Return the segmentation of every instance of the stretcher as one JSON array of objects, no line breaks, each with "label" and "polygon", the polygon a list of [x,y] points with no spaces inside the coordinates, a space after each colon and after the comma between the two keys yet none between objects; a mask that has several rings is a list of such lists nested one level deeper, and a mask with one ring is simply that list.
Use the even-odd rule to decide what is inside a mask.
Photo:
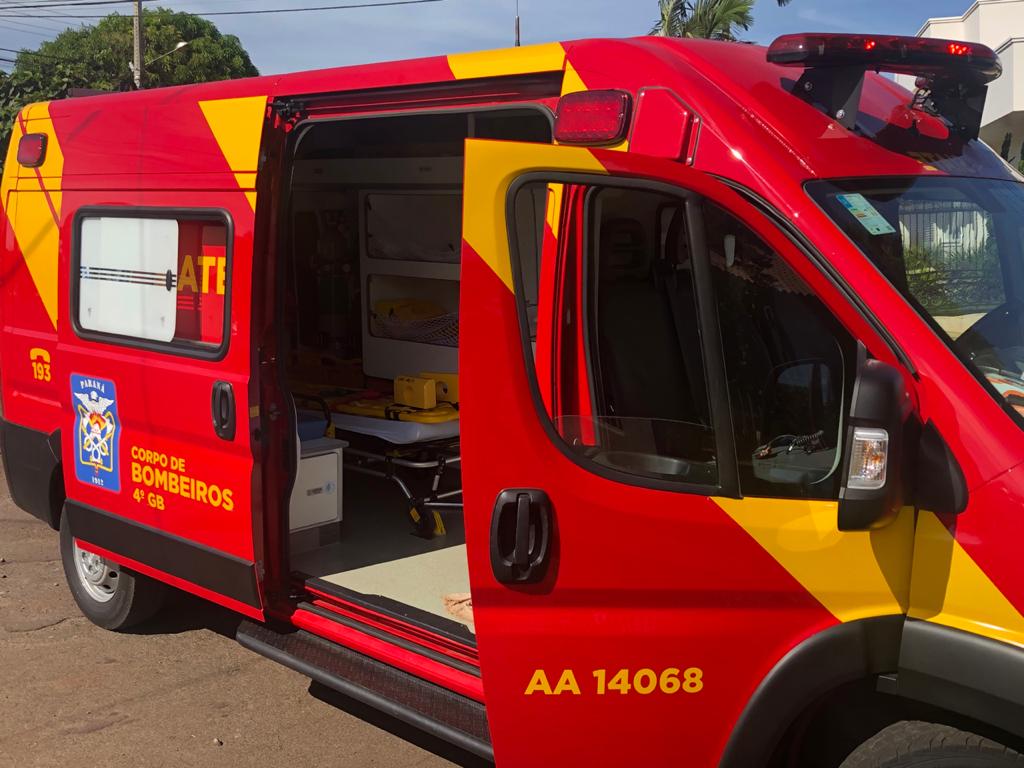
[{"label": "stretcher", "polygon": [[386,398],[336,401],[321,396],[295,393],[296,403],[320,406],[315,410],[300,407],[297,412],[300,440],[343,436],[350,443],[345,452],[345,469],[394,482],[406,499],[410,518],[418,535],[429,538],[445,533],[441,510],[462,510],[462,491],[460,482],[449,488],[453,468],[458,473],[461,464],[458,411],[452,404],[441,404],[435,409],[419,410],[396,405]]}]

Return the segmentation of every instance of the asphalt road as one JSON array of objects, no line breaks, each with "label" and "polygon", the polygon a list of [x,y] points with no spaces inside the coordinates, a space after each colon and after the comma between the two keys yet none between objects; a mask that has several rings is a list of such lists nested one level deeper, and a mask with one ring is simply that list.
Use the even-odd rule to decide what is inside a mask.
[{"label": "asphalt road", "polygon": [[[308,679],[242,648],[233,638],[239,619],[230,612],[178,592],[158,618],[133,634],[115,634],[95,627],[80,614],[66,586],[58,552],[57,533],[13,506],[0,470],[0,766],[232,766],[269,766],[450,766],[445,748],[349,702],[344,712],[307,694]],[[427,750],[405,739],[417,739]]]}]

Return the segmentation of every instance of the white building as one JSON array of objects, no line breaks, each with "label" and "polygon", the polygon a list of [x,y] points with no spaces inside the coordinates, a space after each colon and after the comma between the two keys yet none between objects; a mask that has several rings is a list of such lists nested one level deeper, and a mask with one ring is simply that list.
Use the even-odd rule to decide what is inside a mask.
[{"label": "white building", "polygon": [[[976,0],[961,17],[941,17],[928,19],[917,33],[919,37],[961,40],[980,43],[994,49],[1002,60],[1003,76],[990,85],[982,123],[981,138],[998,151],[1002,149],[1007,134],[1013,135],[1009,158],[1016,165],[1024,154],[1024,0]],[[913,86],[900,78],[904,85]]]}]

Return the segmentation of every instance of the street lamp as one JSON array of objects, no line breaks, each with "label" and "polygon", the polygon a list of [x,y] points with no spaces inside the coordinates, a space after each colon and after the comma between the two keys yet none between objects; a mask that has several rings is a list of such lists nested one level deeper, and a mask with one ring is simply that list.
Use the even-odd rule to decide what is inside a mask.
[{"label": "street lamp", "polygon": [[[180,50],[189,45],[192,41],[179,41],[172,49],[146,62],[144,66],[148,66],[159,60]],[[129,62],[128,65],[131,72],[137,88],[141,88],[143,66],[136,66],[134,62]]]},{"label": "street lamp", "polygon": [[174,53],[189,45],[191,41],[179,41],[174,48],[145,63],[147,67],[156,61]]}]

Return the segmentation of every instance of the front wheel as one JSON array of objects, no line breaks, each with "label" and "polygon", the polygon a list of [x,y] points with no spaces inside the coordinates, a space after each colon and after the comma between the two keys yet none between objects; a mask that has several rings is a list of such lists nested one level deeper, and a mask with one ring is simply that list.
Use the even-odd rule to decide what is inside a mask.
[{"label": "front wheel", "polygon": [[1024,756],[991,740],[949,726],[917,721],[901,721],[884,729],[860,746],[841,764],[840,768],[1024,768]]},{"label": "front wheel", "polygon": [[71,534],[65,513],[60,523],[60,552],[65,576],[73,597],[83,614],[96,625],[114,631],[126,629],[153,616],[161,607],[166,590],[165,585],[142,575],[133,573],[81,547]]}]

